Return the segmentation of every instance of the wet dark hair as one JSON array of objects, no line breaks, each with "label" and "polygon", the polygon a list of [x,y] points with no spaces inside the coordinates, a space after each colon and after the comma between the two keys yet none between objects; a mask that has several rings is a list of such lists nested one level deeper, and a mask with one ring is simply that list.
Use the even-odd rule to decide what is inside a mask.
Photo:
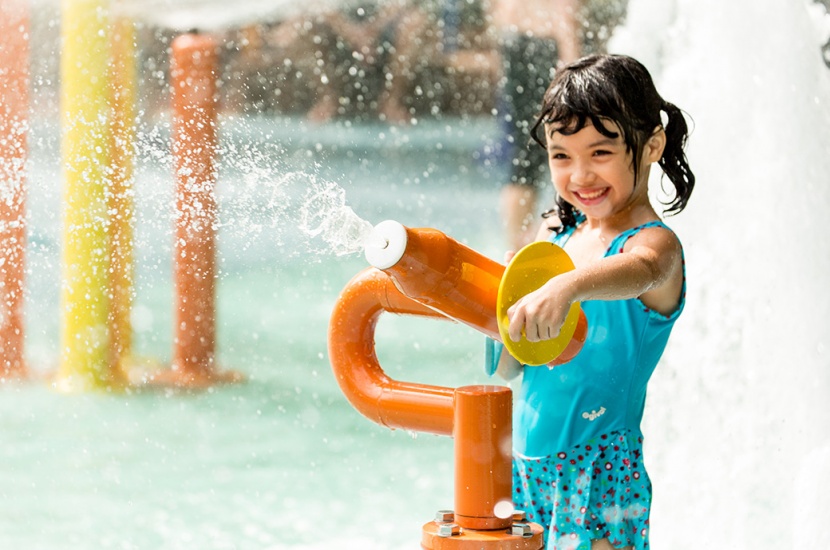
[{"label": "wet dark hair", "polygon": [[[610,138],[617,138],[619,133],[608,130],[602,123],[602,119],[613,121],[621,131],[627,152],[632,153],[635,182],[639,172],[643,149],[656,128],[663,125],[661,111],[667,114],[665,129],[667,141],[663,154],[658,163],[675,188],[675,198],[666,204],[665,214],[676,214],[684,209],[694,188],[695,178],[689,166],[684,151],[688,133],[688,126],[681,110],[660,96],[647,69],[633,58],[622,55],[590,55],[559,68],[544,96],[540,115],[531,131],[532,138],[545,149],[544,124],[552,124],[557,132],[571,136],[590,122],[599,133]],[[563,227],[576,226],[576,211],[572,205],[557,197],[557,210]]]}]

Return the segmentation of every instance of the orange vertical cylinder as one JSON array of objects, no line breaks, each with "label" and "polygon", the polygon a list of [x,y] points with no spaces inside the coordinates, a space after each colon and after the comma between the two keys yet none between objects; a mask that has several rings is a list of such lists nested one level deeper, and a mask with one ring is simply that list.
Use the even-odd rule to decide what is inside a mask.
[{"label": "orange vertical cylinder", "polygon": [[25,165],[28,154],[27,142],[29,99],[29,37],[28,4],[25,0],[4,0],[0,5],[0,262],[0,352],[0,379],[19,378],[26,375],[24,355],[23,298],[26,235],[25,212],[26,191],[25,184]]},{"label": "orange vertical cylinder", "polygon": [[173,367],[184,380],[210,377],[215,365],[215,334],[216,239],[217,209],[215,195],[216,174],[215,159],[217,148],[217,91],[216,86],[218,59],[217,45],[211,35],[187,34],[177,37],[172,44],[171,73],[174,141],[173,146],[176,174],[176,217],[174,257],[174,340]]},{"label": "orange vertical cylinder", "polygon": [[512,444],[512,394],[509,388],[501,386],[469,386],[455,389],[453,436],[455,443],[455,522],[464,529],[487,530],[506,528],[512,524],[512,513],[500,518],[495,515],[496,505],[503,502],[510,508],[512,484],[511,460]]}]

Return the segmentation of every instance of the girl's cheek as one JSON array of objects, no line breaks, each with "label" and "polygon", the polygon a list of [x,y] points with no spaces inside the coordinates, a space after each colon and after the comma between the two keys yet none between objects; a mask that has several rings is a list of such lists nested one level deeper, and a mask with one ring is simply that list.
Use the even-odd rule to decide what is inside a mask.
[{"label": "girl's cheek", "polygon": [[551,172],[551,180],[554,187],[558,190],[566,188],[568,179],[566,175],[560,172]]}]

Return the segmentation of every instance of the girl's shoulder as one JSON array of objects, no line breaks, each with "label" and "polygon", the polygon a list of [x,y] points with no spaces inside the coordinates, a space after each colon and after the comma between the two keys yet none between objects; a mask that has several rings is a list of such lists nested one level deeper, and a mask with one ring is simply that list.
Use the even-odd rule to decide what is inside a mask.
[{"label": "girl's shoulder", "polygon": [[649,248],[661,256],[677,257],[682,260],[683,254],[683,246],[675,232],[661,220],[656,220],[641,224],[621,232],[611,243],[608,248],[607,255],[628,252],[638,247]]},{"label": "girl's shoulder", "polygon": [[683,308],[686,281],[684,252],[678,237],[664,222],[657,220],[630,229],[619,236],[615,245],[617,249],[609,250],[608,254],[630,252],[648,260],[654,268],[655,282],[660,281],[658,285],[639,296],[639,300],[649,309],[660,314],[667,319],[676,317]]},{"label": "girl's shoulder", "polygon": [[614,239],[610,248],[613,248],[615,245],[619,247],[619,253],[634,246],[652,244],[659,244],[661,248],[667,247],[681,249],[682,247],[679,239],[676,233],[667,225],[662,220],[658,219],[642,223],[628,229],[621,231]]}]

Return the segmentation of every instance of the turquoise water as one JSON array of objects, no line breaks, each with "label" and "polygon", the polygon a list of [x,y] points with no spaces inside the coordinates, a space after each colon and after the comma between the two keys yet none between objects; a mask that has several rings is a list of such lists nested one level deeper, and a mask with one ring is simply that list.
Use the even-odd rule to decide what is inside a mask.
[{"label": "turquoise water", "polygon": [[[299,232],[299,213],[269,203],[284,183],[283,173],[300,173],[292,191],[328,182],[342,186],[348,206],[371,224],[390,218],[411,226],[436,227],[492,257],[501,258],[502,243],[496,207],[500,173],[473,159],[496,131],[490,122],[452,120],[393,130],[386,126],[328,126],[307,128],[298,121],[283,119],[226,120],[222,125],[223,156],[219,177],[221,274],[218,289],[218,359],[222,368],[243,372],[248,382],[192,395],[158,393],[65,395],[53,392],[45,381],[4,388],[0,404],[0,491],[5,505],[0,525],[2,548],[53,549],[121,548],[125,549],[410,548],[419,544],[421,527],[439,509],[452,507],[452,442],[449,438],[389,431],[368,421],[351,408],[336,385],[327,359],[326,334],[329,312],[342,286],[366,264],[360,254],[336,255],[324,241]],[[137,282],[134,315],[136,353],[140,356],[168,362],[172,343],[171,223],[172,179],[162,133],[143,139],[136,181]],[[34,125],[30,182],[31,232],[27,310],[28,354],[32,371],[45,374],[56,365],[59,317],[60,179],[54,128]],[[464,325],[389,316],[378,325],[377,344],[381,365],[394,378],[450,386],[483,382],[482,337]]]}]

